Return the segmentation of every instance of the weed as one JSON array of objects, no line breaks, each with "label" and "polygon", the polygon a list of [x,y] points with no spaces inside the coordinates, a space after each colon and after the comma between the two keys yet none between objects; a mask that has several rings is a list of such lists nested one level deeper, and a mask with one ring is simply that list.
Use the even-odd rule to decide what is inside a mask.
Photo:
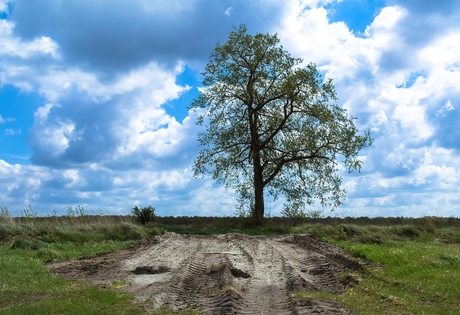
[{"label": "weed", "polygon": [[307,214],[299,207],[294,206],[292,207],[287,207],[282,210],[281,214],[292,222],[293,225],[296,225],[305,222],[306,217],[307,219]]},{"label": "weed", "polygon": [[[14,225],[14,221],[7,207],[5,206],[0,206],[0,224],[3,225]],[[0,228],[0,243],[6,236],[6,234],[4,229]]]},{"label": "weed", "polygon": [[23,209],[22,213],[23,217],[24,217],[28,219],[34,219],[38,217],[38,213],[33,209],[31,205],[29,205],[29,209]]},{"label": "weed", "polygon": [[311,210],[307,211],[306,216],[307,218],[314,219],[318,219],[323,217],[324,211],[324,210],[320,209],[322,210]]}]

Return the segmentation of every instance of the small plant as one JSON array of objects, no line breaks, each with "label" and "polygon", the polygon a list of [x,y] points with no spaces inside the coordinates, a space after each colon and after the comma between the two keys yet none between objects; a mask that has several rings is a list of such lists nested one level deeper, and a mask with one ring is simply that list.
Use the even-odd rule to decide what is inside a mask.
[{"label": "small plant", "polygon": [[3,217],[11,217],[10,213],[7,207],[7,206],[2,205],[1,207],[0,205],[0,216]]},{"label": "small plant", "polygon": [[144,225],[148,223],[152,223],[156,221],[158,219],[157,218],[154,212],[155,212],[155,208],[150,205],[148,207],[134,206],[131,211],[132,213],[142,225]]},{"label": "small plant", "polygon": [[306,216],[308,218],[314,219],[318,219],[323,217],[324,210],[320,209],[322,210],[311,210],[307,211]]},{"label": "small plant", "polygon": [[307,217],[307,214],[303,211],[301,207],[297,206],[293,206],[284,208],[281,212],[282,215],[287,218],[291,220],[293,225],[296,225],[300,223],[304,222]]},{"label": "small plant", "polygon": [[24,217],[28,219],[34,219],[38,217],[38,213],[33,209],[31,205],[29,205],[29,209],[23,209],[22,213],[23,217]]},{"label": "small plant", "polygon": [[0,205],[0,223],[2,223],[13,224],[14,222],[8,209],[7,206],[2,205],[1,207]]},{"label": "small plant", "polygon": [[85,211],[84,207],[80,206],[77,206],[73,208],[71,207],[69,207],[67,211],[67,218],[72,220],[76,220],[78,222],[82,223],[86,222],[88,218],[88,214]]},{"label": "small plant", "polygon": [[83,206],[77,206],[73,208],[71,207],[69,207],[67,211],[67,216],[70,217],[84,217],[88,215],[85,211]]}]

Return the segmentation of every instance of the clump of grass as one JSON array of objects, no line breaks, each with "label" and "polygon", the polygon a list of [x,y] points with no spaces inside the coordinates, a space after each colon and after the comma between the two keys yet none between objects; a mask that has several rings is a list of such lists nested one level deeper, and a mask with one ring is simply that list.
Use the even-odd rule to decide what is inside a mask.
[{"label": "clump of grass", "polygon": [[20,239],[22,238],[14,240],[10,247],[12,249],[20,249],[33,250],[37,250],[48,246],[48,244],[42,241],[34,239],[28,240],[30,239]]}]

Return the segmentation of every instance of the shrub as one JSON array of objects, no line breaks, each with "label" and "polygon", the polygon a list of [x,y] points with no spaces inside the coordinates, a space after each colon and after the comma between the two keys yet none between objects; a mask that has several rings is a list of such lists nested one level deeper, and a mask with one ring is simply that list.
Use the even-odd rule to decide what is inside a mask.
[{"label": "shrub", "polygon": [[157,218],[154,212],[155,212],[155,208],[151,206],[146,207],[136,206],[131,211],[132,213],[142,225],[144,225],[148,223],[151,223],[156,222]]}]

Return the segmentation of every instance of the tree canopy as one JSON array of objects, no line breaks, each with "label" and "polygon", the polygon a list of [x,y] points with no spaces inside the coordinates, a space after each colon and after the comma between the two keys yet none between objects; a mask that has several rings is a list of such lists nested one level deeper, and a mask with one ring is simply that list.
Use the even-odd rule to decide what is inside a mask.
[{"label": "tree canopy", "polygon": [[341,187],[342,179],[339,172],[339,160],[349,171],[360,170],[362,162],[357,155],[362,148],[370,145],[372,140],[368,131],[361,136],[354,124],[355,118],[348,116],[347,111],[336,104],[337,98],[332,80],[324,80],[313,63],[302,67],[302,59],[293,57],[280,45],[277,35],[263,34],[247,35],[246,26],[242,25],[230,33],[228,40],[223,44],[217,44],[203,73],[203,89],[191,105],[192,109],[202,109],[197,122],[207,127],[197,136],[202,148],[194,164],[194,176],[209,174],[220,183],[235,189],[240,195],[240,206],[249,208],[256,224],[261,224],[264,216],[264,198],[267,193],[275,199],[282,195],[286,198],[284,213],[301,213],[305,207],[318,201],[324,206],[338,207],[347,193]]}]

